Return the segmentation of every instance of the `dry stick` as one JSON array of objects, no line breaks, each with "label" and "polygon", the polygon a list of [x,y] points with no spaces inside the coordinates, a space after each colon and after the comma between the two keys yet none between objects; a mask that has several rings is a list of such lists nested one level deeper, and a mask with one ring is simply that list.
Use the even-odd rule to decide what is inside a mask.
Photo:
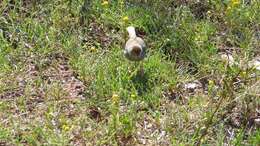
[{"label": "dry stick", "polygon": [[[209,119],[207,120],[205,125],[206,125],[205,131],[202,133],[197,142],[195,142],[195,145],[198,146],[201,144],[201,139],[202,141],[203,137],[207,135],[209,127],[212,125],[213,121],[213,119],[215,115],[218,111],[222,102],[224,101],[222,100],[226,97],[224,93],[226,92],[223,91],[220,99],[216,106],[215,110],[214,111],[211,115]],[[224,79],[225,79],[225,76],[222,76],[224,77],[220,80],[224,82],[224,87],[229,87],[227,83]],[[225,67],[225,69],[226,71],[229,66],[228,63]]]},{"label": "dry stick", "polygon": [[[222,100],[222,101],[219,102],[214,112],[211,116],[211,118],[208,123],[210,123],[207,125],[209,125],[206,129],[207,131],[208,129],[211,123],[211,126],[213,124],[212,121],[214,116],[219,109],[220,105],[222,102],[223,101],[224,97],[225,96],[220,96],[223,97],[219,100]],[[245,95],[248,94],[248,91],[245,91],[244,93],[231,101],[232,102]],[[204,132],[206,133],[199,138],[199,142],[197,143],[196,144],[196,145],[200,145],[200,143],[201,139],[208,133]],[[258,84],[256,83],[248,89],[249,91],[252,87],[253,88]],[[225,105],[223,106],[226,107],[229,105],[227,104]],[[242,129],[244,132],[245,127]],[[218,123],[221,119],[217,121]],[[256,95],[260,96],[260,95],[256,94]]]},{"label": "dry stick", "polygon": [[197,146],[199,146],[203,137],[207,134],[208,128],[209,130],[210,125],[212,125],[212,122],[215,115],[219,109],[220,106],[224,98],[224,96],[222,96],[218,103],[216,108],[214,112],[212,114],[209,119],[206,123],[206,127],[205,132],[203,132],[201,136],[199,138],[198,142],[194,144]]},{"label": "dry stick", "polygon": [[[212,125],[213,119],[215,115],[219,109],[221,104],[222,103],[224,98],[226,97],[223,91],[222,94],[222,95],[217,105],[215,110],[212,114],[209,119],[206,123],[206,128],[204,133],[202,133],[202,134],[199,138],[197,142],[197,143],[194,144],[197,146],[199,146],[203,137],[206,135],[209,128]],[[226,87],[229,87],[227,83],[224,79],[224,77],[220,80],[224,80],[224,83]],[[251,79],[257,77],[257,75],[253,77],[251,77],[245,81],[243,82],[247,82],[246,81]],[[231,102],[236,100],[238,98],[236,98],[231,101]],[[235,85],[238,83],[233,83],[233,85]],[[224,68],[227,69],[228,65]],[[241,73],[239,73],[235,76],[237,76]],[[254,87],[257,83],[252,86]],[[248,93],[246,92],[245,92],[244,95]],[[239,96],[239,99],[241,96],[243,95]]]}]

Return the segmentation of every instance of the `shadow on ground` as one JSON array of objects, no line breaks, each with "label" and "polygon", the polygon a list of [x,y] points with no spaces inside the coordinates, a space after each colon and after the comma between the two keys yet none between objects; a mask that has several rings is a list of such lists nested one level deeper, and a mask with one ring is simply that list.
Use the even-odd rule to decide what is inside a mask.
[{"label": "shadow on ground", "polygon": [[144,94],[152,89],[151,84],[149,84],[149,74],[148,72],[144,72],[142,75],[140,72],[137,72],[136,75],[134,75],[131,79],[131,80],[133,83],[135,88],[138,92],[139,97],[140,96],[144,95]]}]

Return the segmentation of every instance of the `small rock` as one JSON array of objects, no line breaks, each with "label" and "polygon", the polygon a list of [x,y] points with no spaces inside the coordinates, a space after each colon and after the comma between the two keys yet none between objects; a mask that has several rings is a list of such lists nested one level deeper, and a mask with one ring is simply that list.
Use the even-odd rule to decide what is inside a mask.
[{"label": "small rock", "polygon": [[92,130],[91,126],[90,126],[85,129],[88,131],[92,131]]},{"label": "small rock", "polygon": [[146,145],[146,139],[142,138],[140,138],[139,141],[141,144]]},{"label": "small rock", "polygon": [[185,91],[186,90],[188,90],[190,92],[194,92],[195,88],[196,89],[202,88],[202,85],[199,81],[195,80],[195,81],[188,83],[184,84]]},{"label": "small rock", "polygon": [[186,85],[185,83],[185,88],[188,89],[194,89],[199,85],[196,83],[187,83]]},{"label": "small rock", "polygon": [[260,118],[256,118],[255,120],[254,118],[254,122],[258,128],[260,125]]},{"label": "small rock", "polygon": [[159,136],[157,138],[158,141],[162,139],[166,136],[166,131],[162,130],[159,134]]},{"label": "small rock", "polygon": [[30,44],[26,43],[24,44],[26,48],[31,49],[33,48]]},{"label": "small rock", "polygon": [[258,70],[260,70],[260,57],[257,57],[255,58],[251,61],[249,63],[249,67],[253,67],[257,69]]},{"label": "small rock", "polygon": [[220,54],[222,55],[220,56],[222,60],[223,61],[229,64],[230,65],[234,65],[235,63],[234,59],[232,55],[227,53],[222,53],[224,54]]}]

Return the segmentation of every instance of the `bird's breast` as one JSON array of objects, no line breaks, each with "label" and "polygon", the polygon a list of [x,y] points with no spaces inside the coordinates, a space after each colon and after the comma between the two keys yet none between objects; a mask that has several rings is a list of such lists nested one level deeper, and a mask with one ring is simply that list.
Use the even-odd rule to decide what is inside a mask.
[{"label": "bird's breast", "polygon": [[137,37],[135,38],[130,38],[126,43],[125,47],[124,54],[126,58],[132,61],[139,61],[144,59],[145,55],[145,50],[144,50],[145,45],[143,41],[139,41],[142,39]]}]

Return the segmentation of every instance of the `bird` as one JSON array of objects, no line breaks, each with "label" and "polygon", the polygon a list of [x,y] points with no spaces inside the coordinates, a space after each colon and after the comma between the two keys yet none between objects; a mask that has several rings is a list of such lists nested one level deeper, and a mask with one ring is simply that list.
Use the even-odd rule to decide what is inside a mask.
[{"label": "bird", "polygon": [[[124,50],[124,56],[129,60],[136,63],[142,61],[146,56],[146,45],[143,39],[137,36],[136,34],[135,27],[131,26],[130,26],[126,28],[127,32],[128,32],[129,38],[126,42]],[[141,63],[139,72],[142,77],[144,75],[143,64],[144,63]]]},{"label": "bird", "polygon": [[131,61],[140,61],[144,59],[145,57],[146,44],[145,44],[144,40],[136,35],[136,32],[134,27],[132,26],[130,26],[126,28],[129,35],[129,39],[127,41],[125,45],[124,54],[127,59]]}]

